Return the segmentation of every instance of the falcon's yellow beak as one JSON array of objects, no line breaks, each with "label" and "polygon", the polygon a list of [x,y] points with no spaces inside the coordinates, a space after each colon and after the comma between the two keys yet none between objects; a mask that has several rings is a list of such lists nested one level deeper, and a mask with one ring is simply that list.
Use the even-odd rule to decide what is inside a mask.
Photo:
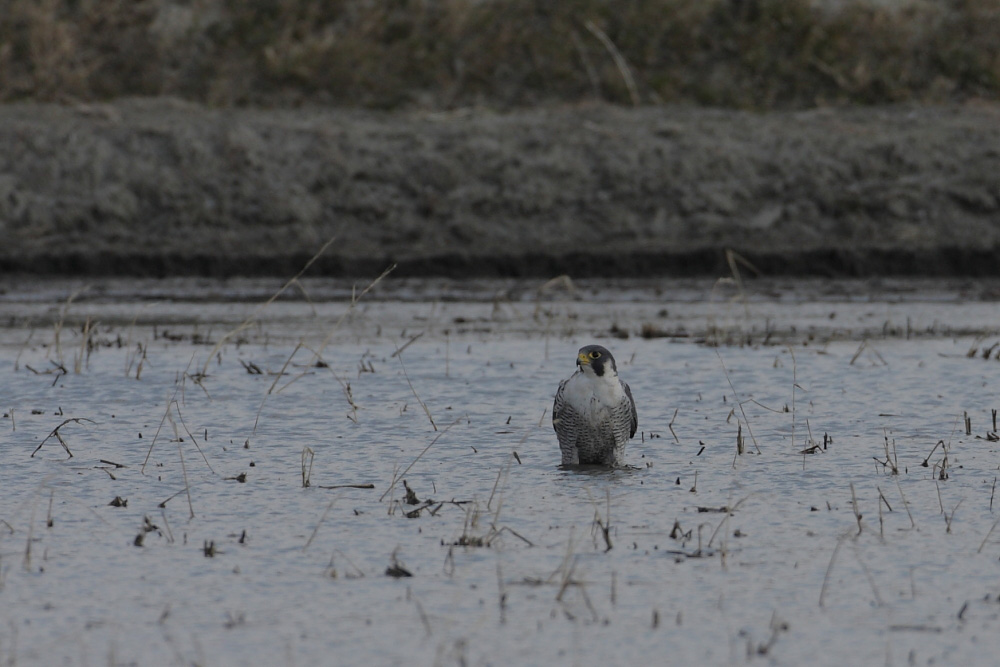
[{"label": "falcon's yellow beak", "polygon": [[590,365],[591,361],[588,355],[584,353],[580,353],[578,356],[578,364],[585,365]]}]

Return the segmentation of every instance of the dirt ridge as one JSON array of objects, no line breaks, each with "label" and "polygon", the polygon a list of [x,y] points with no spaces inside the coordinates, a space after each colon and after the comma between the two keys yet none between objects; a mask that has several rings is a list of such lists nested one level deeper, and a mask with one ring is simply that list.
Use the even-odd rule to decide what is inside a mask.
[{"label": "dirt ridge", "polygon": [[686,107],[625,108],[603,105],[535,109],[501,114],[475,108],[445,113],[381,113],[319,108],[289,110],[215,109],[159,98],[73,106],[18,104],[0,108],[0,267],[4,272],[97,275],[261,275],[289,273],[335,235],[337,239],[314,269],[329,276],[369,273],[397,261],[401,275],[497,276],[540,275],[713,275],[726,268],[726,249],[739,253],[767,275],[997,275],[1000,224],[1000,105],[983,103],[940,107],[883,107],[756,113]]}]

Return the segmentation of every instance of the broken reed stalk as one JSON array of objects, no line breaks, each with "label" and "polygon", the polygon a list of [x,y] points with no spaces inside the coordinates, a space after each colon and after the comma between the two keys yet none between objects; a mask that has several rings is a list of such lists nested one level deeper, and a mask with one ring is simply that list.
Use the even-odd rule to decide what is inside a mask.
[{"label": "broken reed stalk", "polygon": [[862,516],[859,511],[857,501],[854,484],[853,485],[853,481],[850,485],[852,500],[852,504],[853,512],[855,516],[857,522],[858,528],[858,535],[862,534]]},{"label": "broken reed stalk", "polygon": [[[877,502],[879,525],[879,532],[880,540],[884,542],[884,526],[882,506],[882,501]],[[880,499],[881,497],[881,491],[879,490]]]},{"label": "broken reed stalk", "polygon": [[882,502],[884,503],[889,512],[893,512],[891,507],[880,488],[877,485],[877,490],[879,495],[880,501],[880,507]]},{"label": "broken reed stalk", "polygon": [[797,370],[797,364],[792,346],[787,346],[793,362],[793,382],[792,389],[791,412],[792,423],[791,426],[791,439],[793,447],[795,447],[796,405]]},{"label": "broken reed stalk", "polygon": [[32,499],[32,507],[29,522],[29,526],[26,543],[25,552],[23,560],[23,565],[24,569],[30,571],[31,565],[31,548],[33,540],[33,531],[35,514],[37,503],[37,491]]},{"label": "broken reed stalk", "polygon": [[398,354],[401,350],[397,347],[397,358],[400,364],[405,378],[415,398],[423,409],[430,422],[434,431],[438,430],[431,414],[425,403],[421,400],[408,376],[401,354]]},{"label": "broken reed stalk", "polygon": [[79,294],[88,289],[90,285],[84,285],[79,288],[68,297],[60,312],[60,317],[54,328],[54,339],[56,355],[61,366],[63,363],[60,336],[69,307]]},{"label": "broken reed stalk", "polygon": [[302,449],[301,460],[301,464],[302,484],[303,488],[308,488],[310,484],[311,473],[314,460],[314,452],[310,447],[306,446]]},{"label": "broken reed stalk", "polygon": [[610,515],[610,489],[606,488],[606,508],[604,525],[600,525],[606,546],[605,552],[610,551],[613,547],[610,537],[611,516]]},{"label": "broken reed stalk", "polygon": [[743,405],[731,379],[720,353],[717,348],[715,350],[720,363],[728,382],[733,392],[734,397],[743,417],[745,423],[747,423],[748,431],[754,444],[758,454],[762,453],[753,433],[748,419],[743,408]]},{"label": "broken reed stalk", "polygon": [[506,609],[507,593],[505,589],[500,562],[498,560],[496,567],[498,590],[498,600],[501,626],[506,623]]},{"label": "broken reed stalk", "polygon": [[409,340],[401,347],[399,347],[390,355],[390,359],[398,356],[404,351],[412,344],[423,336],[425,332],[421,332],[409,338]]},{"label": "broken reed stalk", "polygon": [[925,458],[921,465],[924,467],[928,467],[930,457],[932,456],[939,446],[942,447],[944,446],[944,440],[939,440],[934,446],[930,452]]},{"label": "broken reed stalk", "polygon": [[598,548],[596,536],[599,533],[603,538],[605,546],[604,551],[606,553],[614,547],[610,537],[610,489],[605,489],[606,493],[605,514],[604,518],[602,519],[599,506],[591,494],[589,488],[586,489],[588,499],[594,508],[594,517],[591,523],[591,536],[594,541],[595,548]]},{"label": "broken reed stalk", "polygon": [[79,375],[82,371],[85,357],[89,362],[89,355],[87,350],[92,320],[91,316],[87,316],[82,331],[80,350],[74,357],[74,373]]},{"label": "broken reed stalk", "polygon": [[[745,449],[744,440],[742,433],[742,423],[738,418],[738,431],[736,437],[736,447],[732,464],[732,468],[735,468],[739,456],[743,455]],[[696,482],[697,480],[697,470],[696,472]],[[729,414],[732,415],[733,411]]]},{"label": "broken reed stalk", "polygon": [[892,455],[890,458],[889,443],[889,439],[887,429],[883,428],[884,442],[884,448],[886,459],[885,463],[891,470],[893,475],[898,475],[898,457],[896,453],[895,441],[893,437],[892,442]]},{"label": "broken reed stalk", "polygon": [[337,236],[333,236],[310,258],[299,272],[285,283],[280,289],[265,302],[261,304],[238,326],[222,336],[207,356],[201,372],[202,376],[207,375],[209,362],[218,353],[228,340],[250,326],[262,312],[293,284],[297,284],[298,280],[327,249],[335,240]]},{"label": "broken reed stalk", "polygon": [[405,476],[408,472],[422,457],[435,443],[464,417],[459,417],[438,433],[431,441],[403,471],[397,475],[394,473],[392,481],[386,491],[379,497],[379,503],[393,490],[395,485],[401,478]]},{"label": "broken reed stalk", "polygon": [[31,453],[30,458],[33,458],[35,455],[49,439],[55,437],[60,443],[68,455],[68,458],[73,458],[73,454],[69,449],[68,445],[58,432],[64,426],[72,422],[80,424],[84,422],[95,424],[96,422],[87,418],[71,418],[65,420],[51,431],[41,442],[35,450]]}]

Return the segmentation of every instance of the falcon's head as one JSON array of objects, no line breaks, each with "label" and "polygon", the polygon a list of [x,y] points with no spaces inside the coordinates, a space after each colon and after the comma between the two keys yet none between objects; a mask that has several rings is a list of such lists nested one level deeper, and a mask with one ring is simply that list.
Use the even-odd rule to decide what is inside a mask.
[{"label": "falcon's head", "polygon": [[600,377],[607,375],[610,377],[617,377],[617,367],[613,356],[605,347],[598,345],[589,345],[581,348],[578,353],[577,360],[577,365],[585,375]]}]

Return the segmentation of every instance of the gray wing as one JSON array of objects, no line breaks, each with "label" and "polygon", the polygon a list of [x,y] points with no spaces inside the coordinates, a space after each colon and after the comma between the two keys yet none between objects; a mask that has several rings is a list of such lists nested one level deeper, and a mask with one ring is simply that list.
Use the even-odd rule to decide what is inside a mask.
[{"label": "gray wing", "polygon": [[580,432],[580,420],[576,412],[565,402],[564,395],[565,386],[568,380],[563,380],[560,384],[555,396],[552,413],[552,423],[561,451],[563,464],[578,462],[579,454],[577,448],[577,443]]},{"label": "gray wing", "polygon": [[630,417],[631,415],[630,433],[629,438],[634,437],[637,427],[637,413],[635,404],[629,385],[623,381],[622,384],[630,406]]},{"label": "gray wing", "polygon": [[575,431],[572,425],[575,415],[574,411],[567,405],[564,399],[564,391],[567,380],[560,381],[554,400],[552,411],[552,424],[560,443],[571,435],[570,431]]}]

